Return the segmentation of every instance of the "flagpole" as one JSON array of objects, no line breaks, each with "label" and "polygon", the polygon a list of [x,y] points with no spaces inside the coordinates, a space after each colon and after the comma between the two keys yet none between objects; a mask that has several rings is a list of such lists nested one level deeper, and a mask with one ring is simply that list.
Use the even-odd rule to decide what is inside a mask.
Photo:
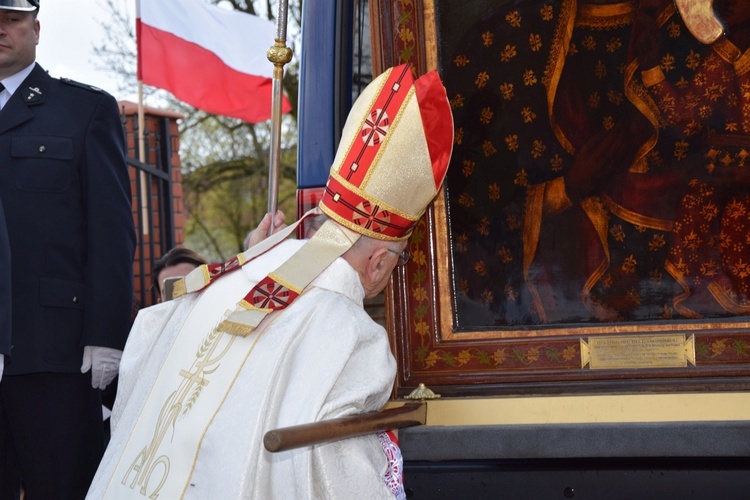
[{"label": "flagpole", "polygon": [[[138,83],[138,106],[137,110],[138,130],[138,139],[139,161],[142,166],[146,163],[145,138],[145,121],[143,99],[143,83],[139,78]],[[142,220],[141,232],[146,237],[149,233],[149,219],[148,200],[147,177],[144,170],[139,169],[141,210]]]},{"label": "flagpole", "polygon": [[[279,187],[282,98],[284,65],[292,60],[292,51],[286,45],[288,0],[278,0],[277,7],[275,43],[267,51],[267,59],[274,64],[272,84],[271,142],[269,164],[268,193],[268,212],[274,215],[278,206],[278,193]],[[269,234],[272,234],[274,229],[272,215]]]},{"label": "flagpole", "polygon": [[[137,91],[138,95],[137,112],[138,141],[139,161],[142,166],[146,162],[145,139],[145,121],[143,99],[143,87],[141,65],[141,25],[140,21],[141,17],[140,0],[136,0],[136,28],[137,62]],[[149,215],[147,193],[148,193],[146,184],[147,178],[145,171],[139,168],[140,202],[141,217],[142,221],[140,231],[145,238],[149,233]]]}]

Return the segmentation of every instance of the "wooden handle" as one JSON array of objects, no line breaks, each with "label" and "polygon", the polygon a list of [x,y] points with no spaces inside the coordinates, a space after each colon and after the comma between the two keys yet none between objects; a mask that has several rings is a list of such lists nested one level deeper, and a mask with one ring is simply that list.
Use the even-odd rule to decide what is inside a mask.
[{"label": "wooden handle", "polygon": [[323,421],[276,429],[267,432],[264,437],[264,445],[268,451],[277,452],[363,435],[385,430],[425,424],[426,420],[426,403],[408,403],[400,407],[374,412],[332,419]]}]

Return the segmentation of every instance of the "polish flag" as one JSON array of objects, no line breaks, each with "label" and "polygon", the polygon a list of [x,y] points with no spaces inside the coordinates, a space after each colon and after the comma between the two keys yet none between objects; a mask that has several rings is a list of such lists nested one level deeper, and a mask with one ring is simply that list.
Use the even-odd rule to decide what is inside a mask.
[{"label": "polish flag", "polygon": [[[138,0],[136,25],[138,45],[138,77],[143,83],[170,91],[177,98],[199,109],[215,114],[238,118],[253,124],[270,119],[272,104],[272,80],[273,64],[266,58],[266,51],[274,43],[275,27],[271,21],[242,12],[223,9],[199,0]],[[285,97],[282,107],[283,114],[292,109]]]}]

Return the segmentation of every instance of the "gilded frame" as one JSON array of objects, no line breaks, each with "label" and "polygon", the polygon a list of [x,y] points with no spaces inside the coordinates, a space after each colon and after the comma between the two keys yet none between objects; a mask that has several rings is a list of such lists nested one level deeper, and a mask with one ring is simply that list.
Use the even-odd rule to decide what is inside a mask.
[{"label": "gilded frame", "polygon": [[[696,390],[710,387],[712,391],[746,389],[750,380],[750,323],[741,317],[727,321],[639,322],[630,324],[564,325],[541,328],[478,329],[474,331],[454,332],[454,285],[451,274],[450,235],[445,193],[441,192],[416,229],[408,246],[416,258],[395,277],[387,292],[387,323],[399,367],[395,394],[403,397],[421,382],[446,395],[482,395],[505,394]],[[399,0],[395,2],[374,0],[370,3],[374,52],[373,63],[375,75],[390,65],[411,62],[419,74],[438,67],[438,58],[435,4],[442,0]],[[583,362],[582,347],[590,337],[608,335],[656,337],[680,333],[693,342],[694,356],[684,367],[593,370]]]}]

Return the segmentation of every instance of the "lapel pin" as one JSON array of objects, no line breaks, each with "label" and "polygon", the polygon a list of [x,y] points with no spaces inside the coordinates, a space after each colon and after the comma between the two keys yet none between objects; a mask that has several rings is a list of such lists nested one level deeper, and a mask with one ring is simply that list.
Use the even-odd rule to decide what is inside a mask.
[{"label": "lapel pin", "polygon": [[38,96],[41,96],[42,92],[41,91],[38,87],[29,87],[28,90],[32,91],[30,92],[29,92],[26,98],[27,101],[31,101],[33,99]]}]

